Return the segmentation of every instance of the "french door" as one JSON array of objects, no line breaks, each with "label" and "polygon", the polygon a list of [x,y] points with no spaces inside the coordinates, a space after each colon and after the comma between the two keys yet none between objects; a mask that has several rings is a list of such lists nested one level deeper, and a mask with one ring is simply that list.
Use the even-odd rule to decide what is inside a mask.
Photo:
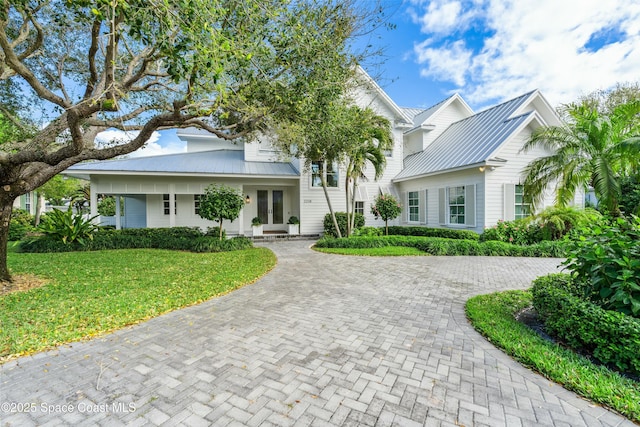
[{"label": "french door", "polygon": [[257,207],[258,215],[266,230],[274,229],[278,228],[272,226],[284,224],[284,192],[281,190],[257,190]]}]

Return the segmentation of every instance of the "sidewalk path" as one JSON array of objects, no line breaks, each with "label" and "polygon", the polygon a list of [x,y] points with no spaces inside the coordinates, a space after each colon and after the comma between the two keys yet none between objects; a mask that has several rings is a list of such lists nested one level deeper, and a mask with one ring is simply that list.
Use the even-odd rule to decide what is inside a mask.
[{"label": "sidewalk path", "polygon": [[[536,276],[557,270],[558,259],[483,257],[351,257],[317,253],[308,249],[309,241],[263,243],[278,255],[278,266],[257,283],[199,305],[174,312],[94,340],[15,360],[0,367],[0,426],[139,425],[356,426],[634,426],[629,420],[588,402],[521,366],[498,350],[472,329],[464,316],[464,303],[469,296],[504,289],[526,288]],[[12,409],[23,413],[7,412],[7,401]]]}]

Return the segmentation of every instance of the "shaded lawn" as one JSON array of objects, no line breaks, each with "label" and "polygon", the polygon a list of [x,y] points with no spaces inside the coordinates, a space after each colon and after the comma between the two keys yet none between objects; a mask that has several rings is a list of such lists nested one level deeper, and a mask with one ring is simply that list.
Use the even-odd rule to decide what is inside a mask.
[{"label": "shaded lawn", "polygon": [[43,254],[9,253],[8,263],[13,274],[34,274],[49,281],[45,286],[24,292],[11,293],[0,298],[0,361],[16,356],[40,351],[61,344],[94,336],[145,320],[176,309],[199,303],[255,281],[275,266],[276,256],[266,248],[253,248],[246,250],[218,253],[201,253],[148,249],[121,250]]}]

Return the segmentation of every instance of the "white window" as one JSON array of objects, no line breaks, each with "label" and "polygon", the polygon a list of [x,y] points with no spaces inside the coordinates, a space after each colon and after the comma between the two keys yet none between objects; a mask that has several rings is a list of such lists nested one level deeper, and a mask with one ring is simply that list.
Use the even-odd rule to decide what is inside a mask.
[{"label": "white window", "polygon": [[515,219],[521,219],[527,217],[531,215],[530,205],[524,201],[524,185],[515,185]]},{"label": "white window", "polygon": [[203,195],[198,194],[196,195],[194,195],[194,213],[197,215],[199,215],[200,211],[200,200],[202,196]]},{"label": "white window", "polygon": [[356,201],[355,204],[354,208],[354,212],[357,213],[364,215],[364,202],[362,201]]},{"label": "white window", "polygon": [[26,194],[25,192],[25,209],[27,212],[31,212],[31,193],[27,192]]},{"label": "white window", "polygon": [[322,187],[322,175],[323,173],[326,181],[327,187],[338,187],[338,181],[339,177],[337,164],[333,163],[328,163],[320,161],[313,161],[311,166],[312,178],[312,187]]},{"label": "white window", "polygon": [[409,191],[407,199],[409,222],[419,222],[420,218],[419,194],[418,191]]},{"label": "white window", "polygon": [[[170,195],[168,194],[163,194],[163,207],[164,215],[170,215]],[[177,214],[177,201],[175,193],[174,196],[174,214]]]},{"label": "white window", "polygon": [[451,224],[465,224],[465,186],[460,186],[456,187],[450,187],[448,193],[448,200],[449,222]]}]

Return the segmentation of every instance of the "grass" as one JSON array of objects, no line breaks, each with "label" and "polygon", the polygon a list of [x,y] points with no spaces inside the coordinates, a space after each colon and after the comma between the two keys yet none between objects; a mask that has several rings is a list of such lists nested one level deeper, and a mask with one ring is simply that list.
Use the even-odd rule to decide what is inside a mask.
[{"label": "grass", "polygon": [[592,401],[613,409],[636,423],[640,423],[640,383],[622,376],[606,367],[593,364],[590,360],[558,345],[543,339],[532,330],[515,319],[515,313],[531,305],[532,297],[529,291],[509,291],[473,297],[466,303],[466,313],[473,326],[490,341],[523,364],[537,371],[548,378]]},{"label": "grass", "polygon": [[373,248],[321,248],[313,246],[315,250],[320,252],[327,253],[345,255],[372,256],[428,256],[429,254],[416,248],[412,247],[389,246]]},{"label": "grass", "polygon": [[12,274],[34,274],[48,281],[45,286],[24,292],[16,292],[0,297],[0,361],[44,350],[61,344],[88,338],[146,320],[176,309],[196,304],[253,282],[273,268],[276,262],[275,255],[266,248],[255,248],[246,250],[218,253],[201,253],[148,249],[138,249],[47,254],[26,254],[10,251],[8,261]]}]

